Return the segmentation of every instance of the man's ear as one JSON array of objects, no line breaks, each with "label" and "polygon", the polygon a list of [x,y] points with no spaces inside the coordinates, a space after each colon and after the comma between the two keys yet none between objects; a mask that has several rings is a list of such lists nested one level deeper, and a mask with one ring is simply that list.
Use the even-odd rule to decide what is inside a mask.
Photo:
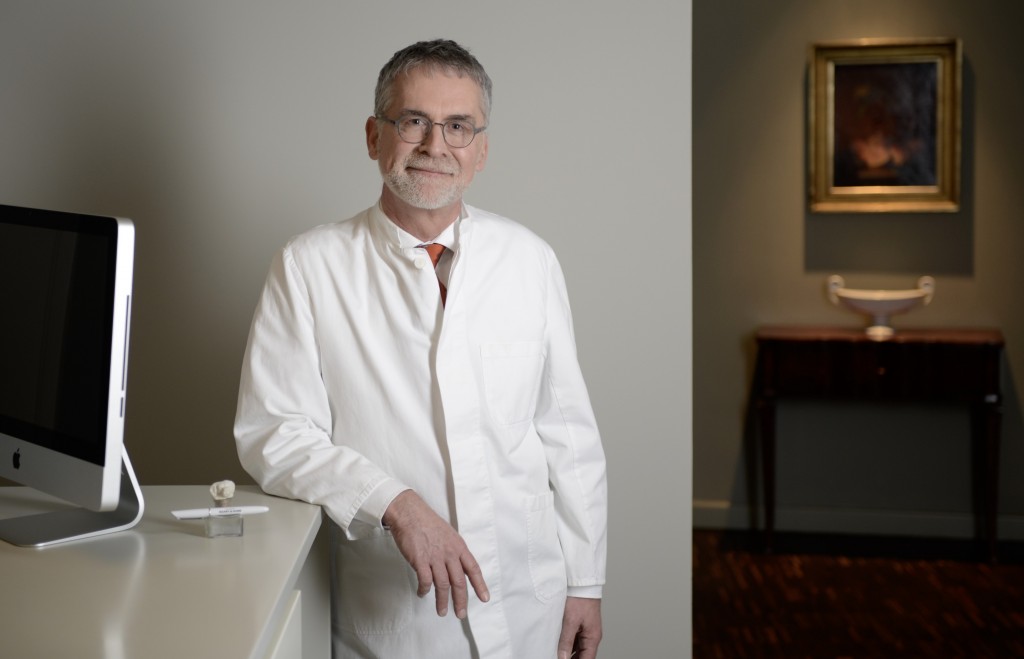
[{"label": "man's ear", "polygon": [[477,139],[483,138],[483,143],[475,165],[475,171],[479,172],[483,171],[487,160],[489,143],[488,141],[486,132],[479,134]]},{"label": "man's ear", "polygon": [[376,117],[370,116],[366,122],[365,128],[368,153],[369,157],[374,160],[378,160],[378,149],[379,131]]}]

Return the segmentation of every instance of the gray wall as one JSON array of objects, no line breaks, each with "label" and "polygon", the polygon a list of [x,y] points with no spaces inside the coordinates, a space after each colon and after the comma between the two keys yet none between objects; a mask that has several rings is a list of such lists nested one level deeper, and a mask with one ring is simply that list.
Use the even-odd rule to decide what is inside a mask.
[{"label": "gray wall", "polygon": [[[862,318],[833,307],[824,296],[825,277],[838,272],[855,288],[911,288],[922,273],[936,276],[936,294],[930,306],[896,318],[896,326],[1000,327],[1007,338],[1000,530],[1003,537],[1024,538],[1024,446],[1019,379],[1024,370],[1024,311],[1019,290],[1024,284],[1023,164],[1024,142],[1024,61],[1019,50],[1024,34],[1024,5],[993,0],[965,3],[954,0],[832,0],[737,1],[721,3],[699,0],[694,8],[694,233],[695,521],[700,526],[746,526],[749,522],[743,418],[754,360],[753,333],[760,324],[826,324],[860,327]],[[812,42],[855,37],[920,37],[959,36],[964,44],[963,203],[960,212],[948,214],[812,215],[806,210],[805,101],[807,48]],[[797,530],[891,532],[959,536],[971,534],[967,413],[963,410],[923,407],[888,409],[866,406],[788,404],[779,411],[778,527]]]},{"label": "gray wall", "polygon": [[466,43],[487,66],[496,84],[489,165],[468,196],[470,203],[519,219],[548,239],[561,256],[574,306],[580,355],[606,442],[610,465],[611,507],[610,581],[605,600],[608,656],[683,656],[689,649],[691,331],[690,322],[690,1],[618,4],[526,2],[495,4],[442,0],[436,3],[212,0],[145,1],[5,0],[0,9],[0,198],[3,203],[129,216],[137,222],[137,255],[126,442],[142,484],[206,483],[225,477],[247,482],[235,457],[231,431],[240,361],[253,307],[272,254],[291,235],[314,225],[346,217],[374,203],[380,186],[375,164],[366,157],[363,130],[377,70],[395,50],[417,39],[446,36]]}]

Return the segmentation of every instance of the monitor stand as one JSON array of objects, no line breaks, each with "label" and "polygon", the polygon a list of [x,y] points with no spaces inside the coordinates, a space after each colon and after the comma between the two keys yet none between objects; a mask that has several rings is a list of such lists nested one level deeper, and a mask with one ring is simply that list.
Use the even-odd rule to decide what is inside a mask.
[{"label": "monitor stand", "polygon": [[122,446],[122,471],[120,499],[116,509],[105,512],[97,512],[82,508],[74,508],[0,520],[0,539],[15,545],[39,548],[61,543],[93,537],[130,529],[141,520],[144,510],[143,496],[126,450]]}]

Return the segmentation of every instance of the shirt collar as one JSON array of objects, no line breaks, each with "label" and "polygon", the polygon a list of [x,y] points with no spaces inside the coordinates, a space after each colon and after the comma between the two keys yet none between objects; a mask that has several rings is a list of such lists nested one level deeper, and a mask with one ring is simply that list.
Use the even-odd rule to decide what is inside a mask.
[{"label": "shirt collar", "polygon": [[439,235],[429,242],[443,245],[450,250],[454,251],[457,243],[457,238],[462,220],[465,214],[465,210],[463,207],[463,213]]},{"label": "shirt collar", "polygon": [[440,243],[450,250],[455,251],[458,242],[462,220],[468,217],[469,213],[466,205],[462,204],[459,217],[432,240],[423,241],[404,230],[388,218],[381,207],[378,200],[371,213],[379,229],[381,229],[388,240],[394,244],[400,249],[414,248],[431,243]]}]

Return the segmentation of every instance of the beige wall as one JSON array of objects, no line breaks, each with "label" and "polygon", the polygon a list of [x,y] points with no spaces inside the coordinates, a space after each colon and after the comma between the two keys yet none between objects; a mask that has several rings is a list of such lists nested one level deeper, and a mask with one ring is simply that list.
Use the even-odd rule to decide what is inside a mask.
[{"label": "beige wall", "polygon": [[[561,257],[573,303],[580,354],[607,447],[611,490],[610,580],[605,599],[608,656],[683,656],[689,647],[691,325],[690,320],[690,2],[516,2],[487,6],[462,0],[353,2],[246,0],[5,0],[0,6],[0,197],[3,203],[125,215],[135,220],[138,232],[126,442],[142,483],[206,483],[223,478],[247,480],[237,464],[231,434],[239,368],[251,314],[272,254],[288,236],[314,225],[346,217],[374,203],[381,184],[374,163],[365,156],[363,125],[371,109],[376,71],[395,50],[417,39],[447,36],[467,43],[496,80],[489,163],[468,197],[470,203],[519,219],[549,240]],[[671,520],[659,508],[673,506]]]},{"label": "beige wall", "polygon": [[[1016,477],[1024,466],[1021,392],[1015,382],[1024,371],[1024,308],[1019,290],[1024,284],[1024,184],[1024,122],[1023,5],[993,0],[965,3],[954,0],[804,0],[715,2],[699,0],[694,9],[694,161],[695,521],[702,526],[744,526],[748,524],[743,418],[753,363],[753,333],[760,324],[812,323],[857,326],[861,318],[832,307],[823,294],[827,275],[841,273],[851,287],[910,288],[922,273],[936,276],[936,294],[931,306],[896,319],[897,326],[995,326],[1007,336],[1000,530],[1004,537],[1024,538],[1024,481]],[[808,213],[805,201],[805,97],[807,48],[811,42],[854,37],[919,37],[960,36],[964,47],[963,206],[952,214],[825,215]],[[866,406],[789,404],[779,410],[779,528],[814,530],[970,534],[970,489],[967,415],[962,410],[921,407],[883,410]]]}]

